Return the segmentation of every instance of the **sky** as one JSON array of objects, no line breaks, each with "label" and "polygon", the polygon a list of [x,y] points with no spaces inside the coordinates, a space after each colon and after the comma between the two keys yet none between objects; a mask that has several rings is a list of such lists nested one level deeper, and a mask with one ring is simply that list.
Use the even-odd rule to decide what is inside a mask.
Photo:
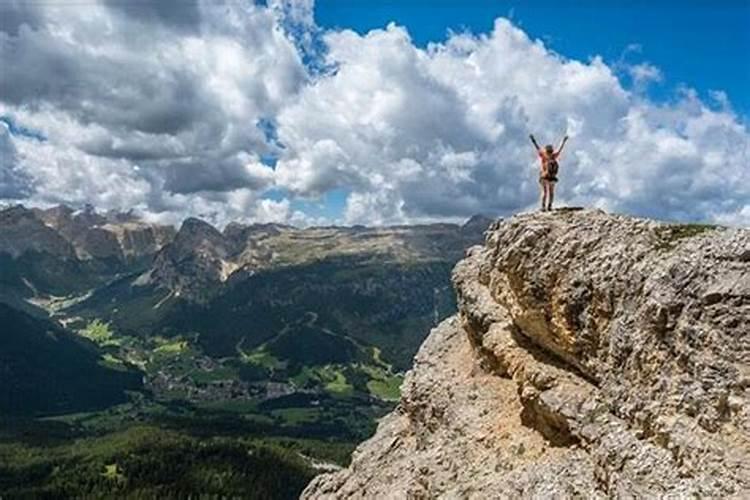
[{"label": "sky", "polygon": [[391,224],[464,220],[477,212],[500,217],[538,207],[537,163],[527,136],[532,132],[543,142],[557,142],[565,133],[571,138],[561,162],[558,204],[592,206],[615,212],[672,220],[750,225],[750,29],[749,1],[579,1],[317,0],[161,0],[0,0],[0,202],[39,206],[92,204],[102,209],[132,209],[155,221],[174,223],[193,215],[222,226],[230,221],[317,224]]}]

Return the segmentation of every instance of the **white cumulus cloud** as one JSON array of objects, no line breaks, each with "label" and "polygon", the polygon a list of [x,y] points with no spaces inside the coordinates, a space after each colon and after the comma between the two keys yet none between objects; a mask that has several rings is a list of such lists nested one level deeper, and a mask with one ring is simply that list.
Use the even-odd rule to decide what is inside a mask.
[{"label": "white cumulus cloud", "polygon": [[[670,104],[656,104],[623,86],[614,69],[596,57],[586,62],[567,59],[546,48],[506,20],[498,19],[491,34],[453,34],[443,43],[417,48],[405,28],[394,25],[362,35],[350,31],[330,32],[325,37],[328,61],[336,70],[302,89],[298,98],[279,113],[279,138],[286,148],[277,169],[277,182],[300,194],[312,196],[344,185],[352,190],[344,217],[349,222],[392,222],[466,217],[477,212],[504,214],[535,206],[538,192],[535,156],[527,136],[533,132],[542,142],[558,142],[565,133],[572,137],[563,157],[559,195],[564,202],[671,219],[743,221],[749,203],[748,130],[726,105],[714,110],[687,90]],[[661,78],[660,69],[647,64],[631,67],[640,83]]]},{"label": "white cumulus cloud", "polygon": [[[564,58],[505,19],[498,19],[489,34],[453,33],[441,42],[417,48],[405,27],[393,24],[361,35],[349,30],[323,30],[314,24],[314,0],[270,0],[266,7],[239,0],[141,3],[101,0],[81,9],[57,2],[4,2],[0,9],[0,113],[31,134],[0,125],[0,197],[36,204],[92,203],[103,208],[136,208],[152,219],[176,222],[191,214],[219,223],[237,219],[305,224],[335,222],[379,224],[463,219],[477,212],[504,215],[537,206],[537,161],[527,135],[533,132],[542,143],[557,143],[565,133],[572,137],[561,161],[558,201],[668,219],[750,224],[749,134],[744,120],[732,111],[730,96],[716,89],[705,103],[690,89],[681,89],[665,104],[648,100],[647,85],[664,80],[664,70],[649,63],[632,61],[637,47],[626,48],[630,61],[609,64],[597,56],[585,61]],[[300,200],[322,200],[329,192],[348,193],[342,214],[325,219],[302,212]]]}]

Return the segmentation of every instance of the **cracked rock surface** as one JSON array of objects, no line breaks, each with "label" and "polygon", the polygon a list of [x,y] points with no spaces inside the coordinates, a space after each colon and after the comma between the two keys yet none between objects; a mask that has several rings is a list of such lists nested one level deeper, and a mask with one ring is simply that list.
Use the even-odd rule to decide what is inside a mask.
[{"label": "cracked rock surface", "polygon": [[348,469],[314,478],[302,498],[622,498],[686,497],[750,498],[750,230],[690,225],[671,225],[584,209],[516,216],[490,226],[484,247],[473,247],[453,272],[460,313],[438,325],[424,342],[405,381],[399,406],[382,420],[374,437],[359,446]]}]

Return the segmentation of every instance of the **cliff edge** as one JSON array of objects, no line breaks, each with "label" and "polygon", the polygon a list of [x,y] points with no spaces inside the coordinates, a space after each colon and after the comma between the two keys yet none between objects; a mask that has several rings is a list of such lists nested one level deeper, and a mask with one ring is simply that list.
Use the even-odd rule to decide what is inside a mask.
[{"label": "cliff edge", "polygon": [[617,498],[681,496],[748,498],[750,490],[750,230],[666,224],[590,210],[569,210],[516,216],[490,226],[484,247],[473,247],[455,269],[453,278],[460,312],[437,326],[424,342],[405,381],[399,406],[382,420],[375,435],[359,446],[348,469],[314,478],[302,498],[463,498],[554,497]]}]

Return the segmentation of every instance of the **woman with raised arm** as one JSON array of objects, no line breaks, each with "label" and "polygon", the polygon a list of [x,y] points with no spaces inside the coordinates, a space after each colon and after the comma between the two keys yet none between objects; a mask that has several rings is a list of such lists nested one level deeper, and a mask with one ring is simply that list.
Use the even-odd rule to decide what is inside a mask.
[{"label": "woman with raised arm", "polygon": [[554,194],[555,184],[558,180],[557,176],[559,169],[558,159],[568,139],[566,134],[556,152],[550,143],[542,149],[538,144],[533,135],[529,135],[530,138],[535,148],[540,159],[540,175],[539,180],[542,193],[541,200],[541,211],[547,211],[552,210],[552,205],[554,198]]}]

